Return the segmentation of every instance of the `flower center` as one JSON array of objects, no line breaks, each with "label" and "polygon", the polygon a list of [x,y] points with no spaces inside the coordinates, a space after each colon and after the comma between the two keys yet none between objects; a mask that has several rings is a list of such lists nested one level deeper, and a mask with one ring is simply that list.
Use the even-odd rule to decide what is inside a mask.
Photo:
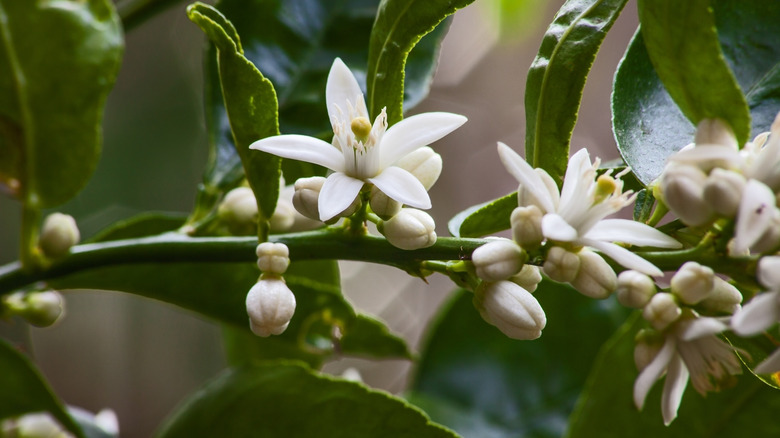
[{"label": "flower center", "polygon": [[351,124],[351,130],[355,136],[355,139],[364,144],[366,144],[368,139],[371,132],[372,126],[369,120],[365,117],[360,116],[352,119]]},{"label": "flower center", "polygon": [[602,175],[597,178],[596,187],[594,195],[594,204],[600,203],[615,192],[617,184],[614,178],[608,175]]}]

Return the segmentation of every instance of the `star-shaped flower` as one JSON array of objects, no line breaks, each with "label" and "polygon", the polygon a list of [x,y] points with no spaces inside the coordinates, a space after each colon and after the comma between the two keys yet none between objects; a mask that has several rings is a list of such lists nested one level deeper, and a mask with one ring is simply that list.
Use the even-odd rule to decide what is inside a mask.
[{"label": "star-shaped flower", "polygon": [[285,158],[289,158],[321,165],[333,171],[327,178],[320,192],[318,206],[320,219],[326,221],[341,213],[354,201],[364,184],[372,184],[389,197],[401,203],[412,207],[426,209],[431,207],[430,199],[423,184],[410,173],[394,164],[408,154],[445,136],[466,122],[466,117],[452,113],[438,112],[420,114],[404,119],[388,129],[385,108],[376,118],[372,126],[362,93],[354,75],[340,59],[336,58],[331,68],[326,84],[326,102],[334,134],[332,144],[313,137],[298,135],[281,135],[256,141],[249,147]]}]

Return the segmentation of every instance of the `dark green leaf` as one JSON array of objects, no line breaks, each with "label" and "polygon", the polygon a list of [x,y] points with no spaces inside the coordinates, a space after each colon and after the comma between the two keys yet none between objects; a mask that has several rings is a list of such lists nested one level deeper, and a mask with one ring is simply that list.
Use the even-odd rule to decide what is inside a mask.
[{"label": "dark green leaf", "polygon": [[392,334],[384,323],[367,315],[358,314],[345,325],[345,332],[340,340],[340,348],[343,353],[358,356],[366,356],[376,358],[404,358],[411,359],[412,355],[403,339]]},{"label": "dark green leaf", "polygon": [[544,309],[548,320],[540,340],[520,341],[508,338],[495,328],[482,320],[472,303],[473,295],[464,291],[458,293],[440,316],[428,337],[412,388],[415,393],[414,400],[421,395],[432,405],[444,400],[444,408],[427,410],[434,420],[453,428],[464,436],[495,437],[556,437],[560,436],[601,344],[608,338],[623,319],[624,313],[613,300],[595,301],[584,297],[569,287],[545,280],[534,294]]},{"label": "dark green leaf", "polygon": [[102,0],[88,0],[77,2],[28,1],[2,0],[0,4],[0,164],[0,182],[11,186],[31,207],[52,207],[67,201],[82,189],[91,176],[99,158],[101,146],[101,124],[105,99],[112,87],[120,64],[123,42],[119,20],[110,1]]},{"label": "dark green leaf", "polygon": [[186,216],[175,213],[159,213],[150,212],[137,215],[128,219],[117,222],[108,228],[101,231],[84,243],[99,242],[135,238],[155,235],[170,231],[174,231],[184,224]]},{"label": "dark green leaf", "polygon": [[777,436],[780,431],[780,427],[775,420],[775,414],[780,407],[780,399],[777,392],[749,374],[736,379],[736,387],[723,389],[721,393],[709,393],[705,399],[688,384],[677,419],[668,427],[664,426],[660,408],[662,384],[658,382],[648,396],[643,412],[639,412],[633,404],[633,385],[638,373],[633,360],[634,340],[637,331],[645,325],[637,312],[602,349],[573,415],[567,436],[569,438],[587,437],[614,438],[653,437],[741,438],[747,436]]},{"label": "dark green leaf", "polygon": [[633,217],[635,221],[642,222],[646,222],[651,216],[655,203],[655,199],[651,191],[644,189],[638,193],[634,207]]},{"label": "dark green leaf", "polygon": [[383,392],[369,389],[361,384],[337,379],[314,372],[294,362],[269,362],[227,370],[191,397],[163,426],[158,436],[162,438],[209,436],[239,437],[244,436],[273,437],[334,437],[411,438],[456,437],[457,435],[431,422],[422,412],[400,399]]},{"label": "dark green leaf", "polygon": [[554,21],[548,28],[538,53],[529,70],[526,83],[525,107],[526,113],[526,159],[534,167],[539,167],[547,171],[560,185],[567,165],[572,131],[576,122],[586,78],[605,35],[619,15],[627,0],[568,0],[560,9]]},{"label": "dark green leaf", "polygon": [[512,212],[518,205],[517,192],[513,192],[498,199],[481,204],[473,206],[459,213],[452,218],[448,224],[448,228],[451,234],[456,237],[479,237],[499,232],[511,228],[510,217]]},{"label": "dark green leaf", "polygon": [[[726,333],[725,337],[730,343],[741,351],[739,355],[741,360],[745,366],[753,372],[753,368],[763,361],[778,348],[777,340],[768,332],[763,334],[748,338],[740,337],[730,333]],[[780,389],[780,373],[776,373],[769,375],[759,375],[754,373],[756,377],[771,387],[776,389]]]},{"label": "dark green leaf", "polygon": [[639,0],[638,7],[643,39],[647,52],[657,74],[665,88],[682,112],[694,125],[706,118],[719,118],[730,124],[740,144],[745,144],[750,134],[750,112],[745,98],[722,53],[715,27],[715,18],[710,6],[711,0],[690,0],[682,2],[675,0]]},{"label": "dark green leaf", "polygon": [[0,389],[0,420],[35,412],[48,412],[55,418],[67,429],[79,437],[84,437],[83,431],[66,412],[64,406],[55,396],[42,376],[29,359],[11,345],[0,339]]},{"label": "dark green leaf", "polygon": [[[613,128],[621,155],[642,182],[648,184],[660,175],[668,156],[693,141],[694,127],[682,113],[663,86],[654,70],[640,34],[635,35],[617,71],[612,99]],[[780,19],[780,4],[731,0],[717,0],[712,3],[721,49],[741,88],[745,93],[752,117],[752,136],[768,130],[780,107],[780,34],[776,25]]]},{"label": "dark green leaf", "polygon": [[371,34],[368,55],[367,87],[366,104],[372,117],[378,115],[383,107],[387,108],[388,122],[390,126],[403,118],[404,83],[404,69],[410,52],[422,37],[432,31],[443,19],[457,10],[470,4],[474,0],[383,0],[380,4]]}]

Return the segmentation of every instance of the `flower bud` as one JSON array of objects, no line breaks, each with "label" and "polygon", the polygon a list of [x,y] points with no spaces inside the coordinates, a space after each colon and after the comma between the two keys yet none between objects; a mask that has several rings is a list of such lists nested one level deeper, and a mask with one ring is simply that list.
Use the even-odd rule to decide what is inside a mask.
[{"label": "flower bud", "polygon": [[441,156],[428,146],[419,148],[403,157],[395,163],[396,166],[408,171],[420,181],[426,190],[430,190],[440,176],[442,169],[442,160]]},{"label": "flower bud", "polygon": [[759,259],[757,270],[757,278],[760,284],[771,290],[776,290],[780,289],[780,256],[764,256]]},{"label": "flower bud", "polygon": [[780,244],[780,210],[776,209],[771,209],[771,217],[768,225],[765,231],[750,248],[754,253],[767,253],[775,251]]},{"label": "flower bud", "polygon": [[580,261],[579,268],[575,278],[571,281],[571,285],[578,291],[584,295],[596,299],[606,299],[617,287],[617,277],[611,266],[599,255],[594,252],[587,249],[582,249],[577,255]]},{"label": "flower bud", "polygon": [[262,271],[264,275],[275,276],[279,276],[286,271],[290,263],[289,254],[289,250],[286,245],[281,243],[263,242],[257,246],[256,251],[258,268]]},{"label": "flower bud", "polygon": [[694,262],[685,262],[674,275],[671,280],[670,288],[671,292],[679,297],[683,303],[690,304],[696,304],[703,300],[712,292],[715,285],[714,280],[715,277],[712,269]]},{"label": "flower bud", "polygon": [[546,259],[543,265],[543,272],[551,279],[560,282],[570,282],[576,278],[580,268],[580,258],[574,253],[568,251],[560,247],[554,246],[549,251]]},{"label": "flower bud", "polygon": [[47,327],[53,325],[64,313],[64,301],[62,296],[58,291],[51,290],[36,292],[18,292],[5,297],[4,302],[5,307],[13,314],[18,315],[25,319],[29,323],[38,327]]},{"label": "flower bud", "polygon": [[482,282],[475,292],[473,303],[484,320],[490,324],[496,326],[499,330],[510,338],[522,340],[529,340],[538,338],[546,324],[546,315],[537,300],[527,291],[515,283],[507,281],[501,281],[496,283]]},{"label": "flower bud", "polygon": [[[730,126],[722,120],[718,119],[702,119],[697,126],[694,139],[696,147],[705,147],[709,145],[730,147],[736,151],[738,148],[738,142]],[[726,163],[727,166],[733,163]]]},{"label": "flower bud", "polygon": [[654,281],[648,276],[639,272],[631,270],[627,270],[619,274],[617,278],[617,300],[624,306],[632,308],[640,309],[645,307],[657,290]]},{"label": "flower bud", "polygon": [[523,252],[514,241],[503,239],[492,241],[474,250],[472,254],[472,261],[476,269],[476,275],[484,281],[493,282],[505,280],[521,271],[525,257]]},{"label": "flower bud", "polygon": [[522,248],[531,250],[539,247],[543,239],[542,225],[543,212],[535,205],[523,207],[518,207],[514,209],[510,217],[513,238]]},{"label": "flower bud", "polygon": [[431,246],[436,242],[435,223],[432,217],[423,211],[410,208],[404,208],[389,220],[380,223],[379,230],[392,245],[401,249],[410,250],[425,248]]},{"label": "flower bud", "polygon": [[539,284],[542,280],[541,272],[539,267],[534,265],[524,264],[519,273],[511,277],[509,280],[517,284],[529,292],[534,292]]},{"label": "flower bud", "polygon": [[50,258],[58,258],[67,254],[72,246],[76,245],[80,239],[80,233],[75,220],[72,216],[60,213],[51,213],[44,221],[39,239],[39,246],[44,255]]},{"label": "flower bud", "polygon": [[643,309],[643,317],[657,330],[663,330],[680,317],[682,313],[682,311],[672,294],[662,292],[654,295],[649,302]]},{"label": "flower bud", "polygon": [[703,190],[703,198],[714,211],[726,217],[735,217],[742,197],[742,191],[746,183],[746,179],[742,174],[732,171],[719,168],[714,168],[707,178]]},{"label": "flower bud", "polygon": [[710,221],[714,214],[709,204],[704,200],[703,192],[707,177],[705,173],[697,167],[692,165],[669,163],[661,177],[661,187],[664,202],[680,219],[685,224],[691,226],[700,226]]},{"label": "flower bud", "polygon": [[739,309],[743,298],[738,289],[721,278],[714,276],[714,287],[710,294],[698,304],[706,309],[717,312],[721,312],[731,314],[735,313]]},{"label": "flower bud", "polygon": [[296,181],[294,185],[295,192],[292,199],[292,202],[295,208],[299,213],[308,218],[319,221],[319,216],[318,203],[319,193],[326,179],[322,177],[317,176],[308,178],[301,178]]},{"label": "flower bud", "polygon": [[280,198],[277,202],[275,209],[269,221],[270,230],[274,233],[284,232],[290,230],[293,226],[296,220],[296,215],[298,214],[290,200]]},{"label": "flower bud", "polygon": [[9,419],[0,423],[0,433],[3,436],[23,438],[67,438],[72,436],[60,424],[52,415],[47,412],[37,412],[24,415],[15,419]]},{"label": "flower bud", "polygon": [[277,279],[262,279],[251,288],[246,297],[246,307],[252,332],[261,337],[266,337],[272,334],[277,335],[284,332],[294,314],[296,303],[295,297],[282,278]]},{"label": "flower bud", "polygon": [[372,186],[370,192],[369,204],[372,211],[384,220],[388,220],[398,213],[401,209],[402,205],[401,203],[389,197],[381,191],[376,186]]},{"label": "flower bud", "polygon": [[255,234],[258,215],[258,209],[255,197],[253,191],[248,187],[237,187],[227,193],[218,208],[218,217],[228,225],[230,232],[239,235]]}]

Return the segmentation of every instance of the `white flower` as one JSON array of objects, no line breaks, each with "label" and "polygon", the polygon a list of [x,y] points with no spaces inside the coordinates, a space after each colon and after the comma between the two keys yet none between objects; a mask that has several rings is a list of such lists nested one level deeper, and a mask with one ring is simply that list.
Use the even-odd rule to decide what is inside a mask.
[{"label": "white flower", "polygon": [[605,218],[633,202],[632,192],[622,192],[622,182],[607,175],[595,178],[599,160],[592,164],[587,151],[583,148],[571,157],[560,194],[550,175],[540,169],[534,170],[529,164],[507,146],[499,141],[498,150],[501,160],[507,169],[520,183],[521,200],[538,207],[544,215],[542,219],[542,233],[548,240],[595,248],[625,267],[653,276],[659,276],[663,273],[649,261],[612,242],[621,242],[639,246],[650,246],[664,248],[680,248],[681,244],[663,233],[647,225],[630,220]]},{"label": "white flower", "polygon": [[666,373],[662,399],[662,412],[665,424],[669,425],[676,417],[684,391],[690,378],[695,389],[701,394],[718,389],[718,383],[728,376],[741,373],[740,362],[729,345],[715,336],[728,327],[715,318],[702,317],[693,319],[689,318],[684,319],[675,324],[672,329],[666,332],[663,345],[650,363],[641,372],[634,384],[634,400],[637,407],[641,410],[647,395],[654,383]]},{"label": "white flower", "polygon": [[443,137],[459,127],[467,120],[464,116],[441,112],[424,113],[407,118],[387,129],[387,118],[384,108],[371,125],[363,96],[357,81],[349,68],[337,57],[331,68],[326,85],[326,103],[334,133],[332,144],[313,137],[298,135],[281,135],[256,141],[249,147],[285,158],[300,160],[324,166],[334,171],[327,179],[319,195],[319,216],[322,221],[327,221],[343,211],[353,202],[365,183],[371,183],[392,199],[412,207],[426,209],[431,207],[430,199],[424,186],[415,176],[395,164],[408,154]]}]

